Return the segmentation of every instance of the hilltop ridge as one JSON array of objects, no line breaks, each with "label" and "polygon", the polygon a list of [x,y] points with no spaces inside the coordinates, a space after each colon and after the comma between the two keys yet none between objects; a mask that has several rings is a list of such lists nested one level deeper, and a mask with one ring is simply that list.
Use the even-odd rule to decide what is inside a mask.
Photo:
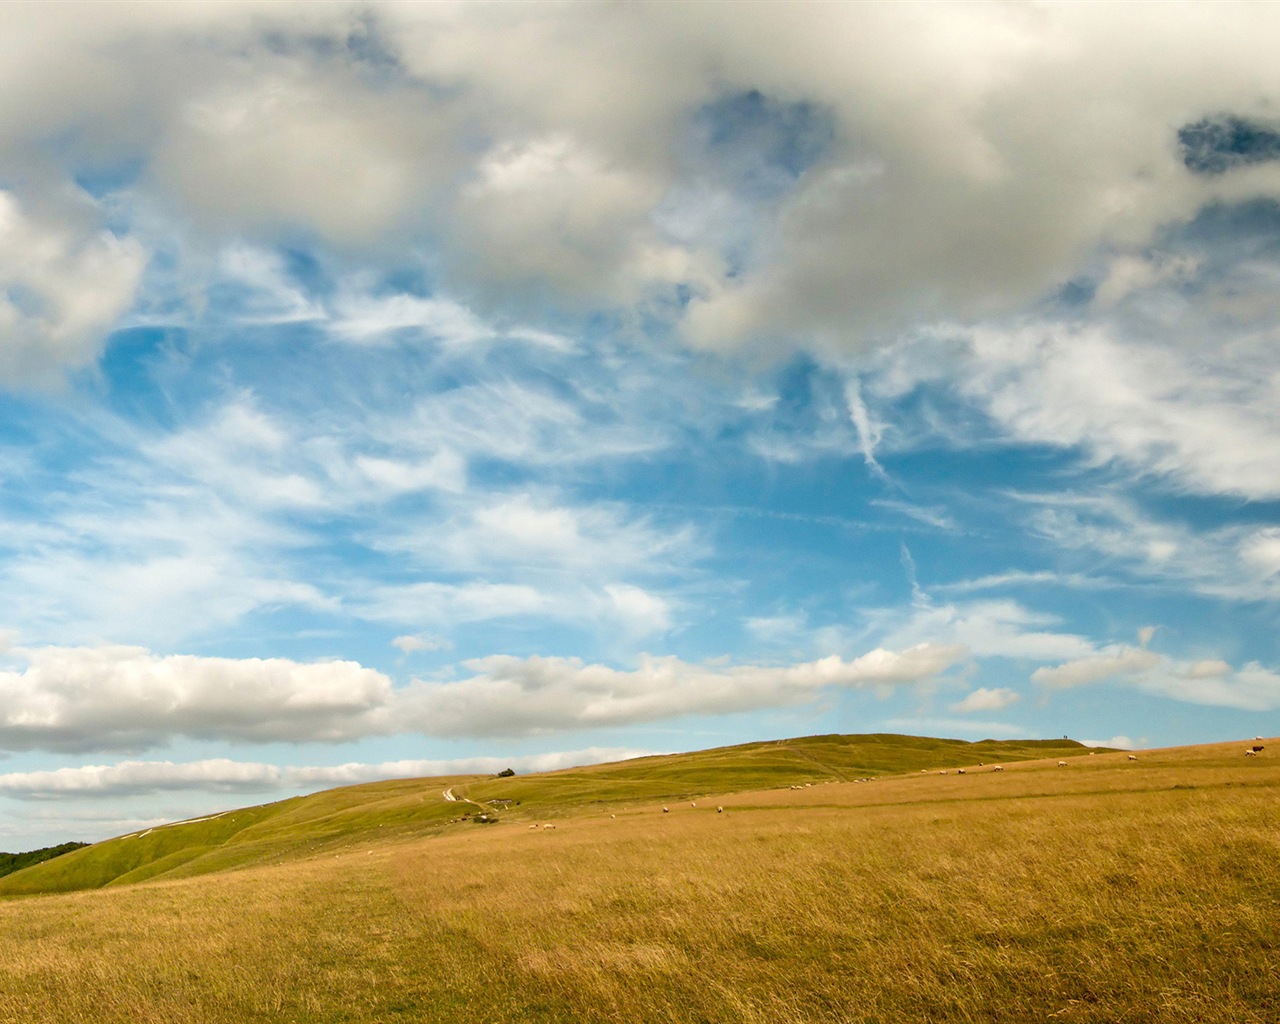
[{"label": "hilltop ridge", "polygon": [[[828,781],[848,781],[922,770],[938,770],[986,761],[1014,761],[1085,753],[1088,748],[1073,740],[984,740],[976,742],[889,734],[831,734],[758,742],[510,777],[468,775],[398,780],[349,786],[138,831],[97,843],[0,878],[0,896],[71,891],[212,873],[337,849],[374,832],[382,840],[439,834],[480,822],[476,803],[487,809],[486,821],[554,817],[588,806],[620,806],[641,801],[678,800]],[[455,792],[462,800],[445,799],[444,790]]]}]

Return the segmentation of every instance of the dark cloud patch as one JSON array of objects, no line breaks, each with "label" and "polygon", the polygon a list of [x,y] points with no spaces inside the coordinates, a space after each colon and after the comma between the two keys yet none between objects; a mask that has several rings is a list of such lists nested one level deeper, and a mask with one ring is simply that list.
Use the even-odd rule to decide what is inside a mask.
[{"label": "dark cloud patch", "polygon": [[1218,115],[1186,125],[1178,131],[1178,140],[1186,167],[1197,174],[1216,175],[1244,166],[1280,159],[1280,132],[1266,126],[1232,115]]}]

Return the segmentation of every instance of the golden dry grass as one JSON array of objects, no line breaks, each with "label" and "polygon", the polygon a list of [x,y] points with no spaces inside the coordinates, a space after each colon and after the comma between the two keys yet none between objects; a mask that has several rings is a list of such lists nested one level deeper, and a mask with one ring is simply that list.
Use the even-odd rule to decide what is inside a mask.
[{"label": "golden dry grass", "polygon": [[908,777],[736,795],[663,814],[656,804],[621,813],[580,810],[535,833],[516,821],[427,839],[397,839],[214,876],[0,902],[0,1022],[372,1022],[377,1021],[932,1022],[1268,1022],[1280,1017],[1280,763],[1243,757],[1234,745],[1145,754],[1136,765],[1115,754],[1010,766],[1004,773]]}]

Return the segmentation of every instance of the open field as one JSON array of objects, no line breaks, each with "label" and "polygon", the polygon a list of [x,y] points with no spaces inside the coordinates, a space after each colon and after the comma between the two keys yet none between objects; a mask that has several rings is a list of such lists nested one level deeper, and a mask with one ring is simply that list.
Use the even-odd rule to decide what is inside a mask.
[{"label": "open field", "polygon": [[[335,830],[322,840],[313,824],[290,836],[277,811],[255,819],[279,830],[278,856],[267,859],[268,839],[237,870],[0,901],[0,1022],[81,1022],[670,1021],[957,1021],[1278,1021],[1280,1009],[1280,745],[1246,760],[1238,743],[1142,753],[1135,763],[1121,753],[1061,755],[967,772],[883,775],[876,781],[746,790],[691,804],[612,792],[597,804],[580,771],[544,777],[563,799],[534,795],[539,778],[445,783],[476,800],[503,782],[529,788],[496,825],[448,824],[460,812],[435,791],[446,817],[428,833],[393,827]],[[334,821],[357,812],[370,786],[327,793]],[[53,870],[56,860],[3,880]]]}]

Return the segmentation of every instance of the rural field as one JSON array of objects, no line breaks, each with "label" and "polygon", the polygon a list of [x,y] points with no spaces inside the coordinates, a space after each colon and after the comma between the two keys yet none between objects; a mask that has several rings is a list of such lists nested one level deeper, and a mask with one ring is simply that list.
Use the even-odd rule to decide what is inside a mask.
[{"label": "rural field", "polygon": [[1066,742],[972,744],[891,736],[815,737],[524,777],[424,779],[351,787],[112,840],[0,878],[0,1023],[125,1022],[648,1022],[1277,1022],[1280,1009],[1280,740],[1253,758],[1237,743],[1141,752],[1097,752]]}]

